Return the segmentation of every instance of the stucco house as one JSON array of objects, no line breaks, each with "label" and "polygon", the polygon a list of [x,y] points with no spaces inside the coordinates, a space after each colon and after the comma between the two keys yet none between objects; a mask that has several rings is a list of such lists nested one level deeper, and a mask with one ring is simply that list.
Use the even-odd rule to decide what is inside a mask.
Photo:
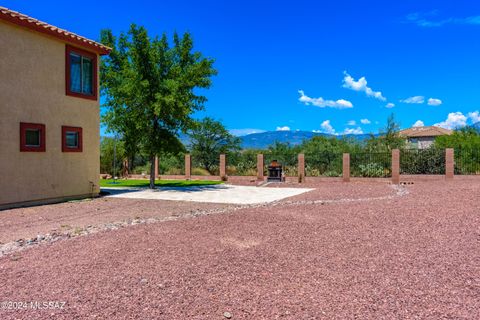
[{"label": "stucco house", "polygon": [[0,209],[21,204],[32,204],[38,202],[51,202],[69,198],[77,198],[95,195],[99,193],[99,97],[98,78],[99,56],[110,53],[110,48],[96,42],[0,6]]},{"label": "stucco house", "polygon": [[425,126],[421,127],[414,127],[403,130],[398,133],[402,136],[406,138],[408,144],[410,148],[424,149],[429,148],[434,142],[436,137],[444,135],[450,135],[454,131],[435,126]]}]

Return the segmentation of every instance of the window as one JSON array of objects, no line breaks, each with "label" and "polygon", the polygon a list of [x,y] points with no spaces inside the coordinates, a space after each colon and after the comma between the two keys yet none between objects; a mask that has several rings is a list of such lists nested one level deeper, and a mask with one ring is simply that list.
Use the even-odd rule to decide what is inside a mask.
[{"label": "window", "polygon": [[66,94],[68,95],[95,100],[97,99],[97,55],[77,48],[66,45]]},{"label": "window", "polygon": [[62,152],[82,152],[83,149],[82,144],[82,128],[76,127],[62,126]]},{"label": "window", "polygon": [[25,123],[20,123],[20,152],[45,152],[45,125],[41,124]]}]

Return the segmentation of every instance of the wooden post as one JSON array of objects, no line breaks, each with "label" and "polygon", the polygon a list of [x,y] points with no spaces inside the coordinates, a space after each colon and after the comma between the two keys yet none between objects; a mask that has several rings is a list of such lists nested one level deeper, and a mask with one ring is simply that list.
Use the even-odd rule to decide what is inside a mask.
[{"label": "wooden post", "polygon": [[262,154],[257,154],[257,180],[259,180],[263,181],[264,179],[264,155]]},{"label": "wooden post", "polygon": [[392,183],[395,184],[399,184],[400,182],[400,153],[399,149],[393,149],[392,152]]},{"label": "wooden post", "polygon": [[219,167],[220,173],[220,179],[223,181],[227,181],[226,164],[226,156],[225,154],[221,154],[220,157],[220,169]]},{"label": "wooden post", "polygon": [[189,154],[185,154],[185,178],[186,180],[190,180],[191,178],[191,155]]},{"label": "wooden post", "polygon": [[159,175],[159,160],[158,156],[155,156],[155,170],[154,175],[155,173],[155,179],[158,179]]},{"label": "wooden post", "polygon": [[447,180],[450,180],[454,178],[454,149],[450,148],[447,148],[445,151],[445,176]]},{"label": "wooden post", "polygon": [[349,182],[350,180],[350,154],[348,153],[343,153],[343,164],[342,168],[343,182]]},{"label": "wooden post", "polygon": [[298,154],[298,182],[300,183],[304,183],[305,181],[305,159],[304,154]]}]

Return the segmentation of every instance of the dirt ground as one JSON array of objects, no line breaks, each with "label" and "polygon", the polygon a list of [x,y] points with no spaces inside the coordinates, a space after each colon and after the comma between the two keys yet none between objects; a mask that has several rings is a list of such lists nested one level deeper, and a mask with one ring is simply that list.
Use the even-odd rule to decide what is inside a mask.
[{"label": "dirt ground", "polygon": [[[221,213],[148,224],[142,224],[37,246],[0,258],[0,302],[10,301],[25,302],[20,305],[0,304],[0,319],[228,319],[438,319],[480,319],[480,180],[445,182],[423,182],[397,189],[385,183],[327,183],[315,185],[316,190],[274,204],[236,210],[225,210]],[[41,226],[46,228],[57,226],[57,214],[64,212],[61,221],[72,219],[71,225],[142,215],[180,214],[192,209],[192,203],[157,201],[98,200],[30,208],[28,214],[19,209],[0,213],[0,220],[3,240],[8,240],[26,232],[22,225]],[[29,302],[56,302],[66,302],[44,309],[31,309]],[[39,214],[49,218],[40,223]],[[208,208],[219,207],[211,203]]]}]

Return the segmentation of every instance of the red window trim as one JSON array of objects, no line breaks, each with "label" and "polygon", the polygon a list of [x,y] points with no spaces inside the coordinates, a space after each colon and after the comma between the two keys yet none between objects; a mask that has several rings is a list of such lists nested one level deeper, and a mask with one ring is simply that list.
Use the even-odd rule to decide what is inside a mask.
[{"label": "red window trim", "polygon": [[[20,125],[20,152],[45,152],[46,148],[46,129],[44,124],[29,123],[25,123],[21,122]],[[26,143],[26,134],[25,134],[27,129],[32,129],[41,131],[40,132],[40,146],[37,147],[33,146],[27,146]]]},{"label": "red window trim", "polygon": [[[74,47],[70,45],[66,45],[65,63],[66,61],[65,70],[66,74],[65,77],[66,91],[66,95],[82,98],[93,100],[97,100],[98,96],[98,58],[96,54],[85,50]],[[70,74],[70,54],[72,52],[82,56],[87,57],[92,59],[93,67],[93,95],[84,94],[76,92],[71,91],[70,88],[71,81]]]},{"label": "red window trim", "polygon": [[[62,152],[81,152],[83,151],[83,147],[82,128],[80,127],[62,126]],[[79,134],[78,141],[78,147],[76,148],[67,147],[66,142],[66,133],[67,131],[72,132],[76,132]]]}]

